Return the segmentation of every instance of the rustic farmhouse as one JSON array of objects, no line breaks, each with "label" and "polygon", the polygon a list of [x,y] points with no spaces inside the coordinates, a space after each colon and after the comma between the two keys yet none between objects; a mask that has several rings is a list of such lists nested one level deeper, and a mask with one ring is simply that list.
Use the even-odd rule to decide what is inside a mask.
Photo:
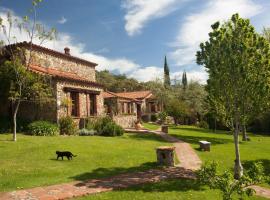
[{"label": "rustic farmhouse", "polygon": [[147,121],[151,120],[151,115],[155,115],[163,110],[162,104],[160,104],[151,91],[143,91],[127,92],[115,93],[107,91],[102,93],[104,99],[105,111],[109,116],[113,117],[116,122],[124,127],[133,127],[137,120],[143,120]]},{"label": "rustic farmhouse", "polygon": [[[134,127],[136,121],[141,120],[150,121],[152,116],[162,111],[162,104],[159,103],[151,91],[143,91],[115,93],[107,91],[103,92],[103,86],[96,82],[96,77],[95,68],[97,64],[71,55],[70,48],[65,48],[63,53],[46,48],[38,45],[23,42],[8,46],[14,48],[18,47],[23,49],[24,59],[31,61],[27,68],[31,71],[50,78],[51,85],[53,93],[53,101],[47,102],[45,105],[38,102],[22,101],[19,111],[18,117],[31,121],[38,120],[46,120],[56,122],[62,117],[68,116],[72,116],[78,125],[82,125],[86,118],[107,115],[111,116],[115,122],[123,127]],[[5,117],[11,117],[14,109],[11,101],[7,98],[2,98],[0,94],[0,116]],[[7,55],[4,59],[10,59]],[[31,60],[29,58],[31,53]]]},{"label": "rustic farmhouse", "polygon": [[[36,102],[23,102],[19,111],[18,116],[22,116],[31,120],[48,120],[57,122],[60,117],[68,115],[72,116],[79,125],[81,119],[88,117],[101,115],[104,113],[103,108],[103,98],[101,94],[103,87],[96,82],[95,71],[97,64],[71,55],[69,48],[65,48],[63,53],[36,45],[25,42],[24,42],[13,45],[24,49],[25,58],[29,57],[30,51],[32,56],[29,68],[32,72],[37,73],[51,77],[51,84],[53,88],[55,101],[50,102],[48,105],[39,106]],[[0,99],[1,106],[0,111],[0,116],[12,114],[12,105],[10,101],[6,99]],[[68,105],[64,105],[64,103],[67,99],[70,103]]]}]

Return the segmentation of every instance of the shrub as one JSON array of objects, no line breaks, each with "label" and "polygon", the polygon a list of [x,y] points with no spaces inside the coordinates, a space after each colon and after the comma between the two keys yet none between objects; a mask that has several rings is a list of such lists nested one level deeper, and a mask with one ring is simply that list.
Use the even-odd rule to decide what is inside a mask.
[{"label": "shrub", "polygon": [[94,129],[98,135],[107,136],[120,136],[124,134],[124,132],[123,128],[115,123],[110,117],[106,116],[107,117],[102,117],[88,120],[87,127],[87,129]]},{"label": "shrub", "polygon": [[120,126],[113,122],[110,122],[106,124],[103,129],[101,133],[101,135],[106,136],[119,136],[123,135],[124,131]]},{"label": "shrub", "polygon": [[84,129],[79,130],[79,135],[82,136],[91,136],[95,135],[96,131],[92,130],[89,130],[84,128]]},{"label": "shrub", "polygon": [[232,173],[228,171],[227,171],[222,174],[217,174],[217,165],[214,161],[213,163],[204,165],[201,169],[197,171],[197,180],[199,184],[203,185],[207,185],[212,189],[218,189],[222,192],[223,200],[232,200],[234,195],[239,195],[239,199],[243,199],[246,196],[251,196],[253,195],[255,191],[251,188],[248,187],[248,186],[261,183],[265,180],[264,169],[261,163],[253,163],[253,165],[239,180],[235,180]]},{"label": "shrub", "polygon": [[124,129],[120,126],[116,124],[114,126],[114,132],[116,135],[117,136],[122,136],[124,133]]},{"label": "shrub", "polygon": [[198,125],[198,127],[206,129],[210,128],[209,127],[208,123],[205,121],[200,121]]},{"label": "shrub", "polygon": [[165,111],[163,112],[158,113],[158,117],[160,121],[161,124],[164,124],[166,121],[167,116],[168,116],[166,112]]},{"label": "shrub", "polygon": [[77,133],[77,126],[73,120],[72,117],[68,116],[66,117],[62,117],[59,121],[60,130],[60,134],[65,135],[76,135]]},{"label": "shrub", "polygon": [[109,123],[112,123],[113,122],[111,118],[107,116],[105,117],[100,117],[93,120],[92,121],[92,125],[94,130],[96,130],[98,134],[102,135],[103,130],[105,126]]},{"label": "shrub", "polygon": [[151,117],[151,122],[156,122],[157,120],[157,115],[156,114],[152,114]]},{"label": "shrub", "polygon": [[30,135],[41,136],[52,136],[59,135],[59,129],[57,125],[50,122],[44,121],[35,121],[28,125],[28,132]]}]

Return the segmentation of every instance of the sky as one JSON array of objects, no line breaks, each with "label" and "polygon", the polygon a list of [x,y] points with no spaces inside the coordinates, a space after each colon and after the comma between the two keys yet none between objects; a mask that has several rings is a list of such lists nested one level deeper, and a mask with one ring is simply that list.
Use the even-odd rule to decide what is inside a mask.
[{"label": "sky", "polygon": [[[56,28],[58,33],[57,38],[52,41],[46,41],[41,45],[62,52],[65,47],[69,47],[72,55],[94,62],[98,64],[97,70],[102,70],[106,69],[116,74],[125,74],[140,81],[147,81],[162,78],[163,74],[164,56],[166,55],[170,70],[171,79],[181,79],[183,71],[186,71],[188,80],[194,80],[204,84],[207,79],[207,74],[202,66],[196,65],[196,53],[199,49],[199,44],[207,40],[211,25],[217,21],[223,22],[227,20],[235,13],[239,13],[241,17],[249,18],[258,32],[262,31],[263,27],[270,27],[270,0],[75,0],[43,0],[36,12],[38,21],[48,28]],[[31,0],[0,0],[0,17],[2,17],[5,23],[7,10],[11,11],[16,18],[20,19],[29,14],[28,12],[31,7]],[[16,42],[29,40],[26,33],[14,28],[12,33],[16,38]],[[0,39],[5,38],[0,31]]]}]

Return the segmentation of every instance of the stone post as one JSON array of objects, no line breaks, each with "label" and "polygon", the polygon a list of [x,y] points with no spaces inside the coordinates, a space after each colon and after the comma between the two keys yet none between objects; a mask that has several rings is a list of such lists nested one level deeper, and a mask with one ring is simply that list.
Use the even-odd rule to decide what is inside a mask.
[{"label": "stone post", "polygon": [[157,159],[158,164],[168,166],[174,166],[175,162],[174,161],[174,153],[175,147],[171,146],[161,146],[156,149]]},{"label": "stone post", "polygon": [[167,133],[168,135],[168,125],[163,125],[161,126],[161,130],[163,133]]}]

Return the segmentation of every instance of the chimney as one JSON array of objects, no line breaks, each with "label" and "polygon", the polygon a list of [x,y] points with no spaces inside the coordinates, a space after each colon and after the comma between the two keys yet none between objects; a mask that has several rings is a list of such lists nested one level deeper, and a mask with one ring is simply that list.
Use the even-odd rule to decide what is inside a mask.
[{"label": "chimney", "polygon": [[70,55],[70,50],[67,46],[66,48],[65,46],[64,51],[66,55]]}]

